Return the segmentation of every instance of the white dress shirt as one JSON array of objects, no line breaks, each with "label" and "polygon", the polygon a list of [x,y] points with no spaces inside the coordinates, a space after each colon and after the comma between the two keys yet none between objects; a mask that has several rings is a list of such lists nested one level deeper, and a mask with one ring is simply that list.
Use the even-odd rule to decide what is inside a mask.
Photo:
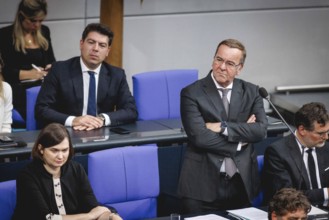
[{"label": "white dress shirt", "polygon": [[0,132],[11,133],[12,115],[12,111],[13,107],[12,102],[12,90],[10,85],[6,82],[0,82],[3,86],[3,97],[0,97]]},{"label": "white dress shirt", "polygon": [[[100,64],[96,69],[92,70],[91,70],[86,66],[82,60],[81,56],[80,58],[80,63],[82,71],[83,81],[83,106],[82,115],[87,115],[88,100],[89,92],[89,82],[90,76],[88,72],[89,71],[91,71],[95,73],[96,91],[96,96],[97,98],[98,87],[98,83],[101,66]],[[70,116],[66,119],[65,124],[65,126],[72,126],[73,122],[73,121],[76,116]],[[106,114],[101,114],[104,116],[105,120],[105,126],[110,125],[110,119],[108,115]]]}]

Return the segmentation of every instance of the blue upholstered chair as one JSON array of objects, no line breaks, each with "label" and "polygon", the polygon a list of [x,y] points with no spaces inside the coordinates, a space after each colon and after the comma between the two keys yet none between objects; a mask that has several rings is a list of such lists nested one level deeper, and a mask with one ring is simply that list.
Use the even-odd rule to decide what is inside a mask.
[{"label": "blue upholstered chair", "polygon": [[27,107],[26,112],[26,129],[29,130],[36,130],[38,129],[34,114],[35,110],[35,106],[37,97],[40,90],[41,86],[35,86],[37,87],[32,87],[26,90],[26,103]]},{"label": "blue upholstered chair", "polygon": [[0,219],[3,220],[10,220],[14,212],[14,211],[16,204],[16,181],[14,180],[9,180],[11,181],[0,182]]},{"label": "blue upholstered chair", "polygon": [[18,127],[25,126],[25,121],[17,110],[13,108],[12,113],[13,125],[17,125]]},{"label": "blue upholstered chair", "polygon": [[166,70],[150,72],[146,72],[133,75],[133,94],[135,98],[137,107],[139,114],[139,120],[154,120],[159,119],[180,118],[180,95],[181,89],[192,83],[198,79],[198,70],[192,69],[182,69],[180,70]]},{"label": "blue upholstered chair", "polygon": [[[256,198],[254,198],[253,202],[253,206],[256,207],[260,207],[262,205],[263,199],[263,193],[262,188]],[[261,178],[262,174],[261,176],[262,173],[264,161],[264,155],[259,155],[257,156],[258,168],[259,175]]]},{"label": "blue upholstered chair", "polygon": [[153,218],[157,216],[157,198],[159,194],[159,176],[158,161],[157,146],[149,146],[123,147],[111,149],[90,153],[88,157],[88,176],[92,187],[99,203],[106,206],[111,206],[117,209],[122,218],[126,220],[150,218]]}]

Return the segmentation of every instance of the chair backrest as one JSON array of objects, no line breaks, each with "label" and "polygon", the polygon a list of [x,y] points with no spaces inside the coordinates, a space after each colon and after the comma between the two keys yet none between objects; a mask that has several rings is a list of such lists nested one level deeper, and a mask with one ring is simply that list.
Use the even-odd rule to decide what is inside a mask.
[{"label": "chair backrest", "polygon": [[25,121],[20,114],[15,108],[14,110],[13,108],[12,113],[13,124],[24,125],[25,123]]},{"label": "chair backrest", "polygon": [[[263,201],[263,191],[262,188],[256,198],[254,198],[253,202],[253,206],[256,207],[260,207],[262,205]],[[264,155],[259,155],[257,156],[258,168],[259,175],[261,178],[262,174],[264,161]]]},{"label": "chair backrest", "polygon": [[36,120],[35,119],[35,113],[34,115],[35,110],[35,106],[37,97],[40,90],[41,86],[35,86],[37,87],[32,87],[26,90],[26,107],[27,105],[26,114],[26,129],[29,130],[36,130],[38,129]]},{"label": "chair backrest", "polygon": [[135,98],[137,107],[139,114],[139,120],[154,120],[159,119],[180,118],[180,95],[181,89],[192,83],[198,79],[198,70],[194,69],[181,69],[179,70],[166,70],[150,72],[140,73],[133,75],[133,94]]},{"label": "chair backrest", "polygon": [[157,146],[153,145],[153,146],[147,145],[148,146],[124,147],[111,149],[90,153],[88,157],[88,176],[98,202],[106,206],[111,206],[117,209],[122,218],[126,220],[136,219],[153,218],[157,216],[157,197],[159,194],[159,177]]},{"label": "chair backrest", "polygon": [[10,220],[12,217],[16,204],[16,182],[15,180],[12,180],[8,181],[0,182],[0,219],[3,220]]}]

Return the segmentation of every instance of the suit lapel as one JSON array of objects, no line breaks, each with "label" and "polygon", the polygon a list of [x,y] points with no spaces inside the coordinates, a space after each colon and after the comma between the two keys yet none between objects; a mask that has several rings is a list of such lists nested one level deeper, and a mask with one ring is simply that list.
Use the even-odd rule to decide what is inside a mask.
[{"label": "suit lapel", "polygon": [[99,75],[98,84],[97,99],[97,103],[101,103],[103,99],[107,96],[107,91],[109,91],[108,85],[110,84],[110,79],[111,81],[110,74],[110,73],[104,65],[102,65],[101,68]]},{"label": "suit lapel", "polygon": [[73,90],[75,94],[78,105],[77,107],[81,112],[82,115],[83,105],[83,80],[82,71],[80,63],[80,58],[77,58],[74,62],[72,66],[73,66],[68,74],[70,74],[70,79],[74,88],[73,89]]},{"label": "suit lapel", "polygon": [[[288,144],[287,146],[289,147],[290,156],[293,160],[298,170],[300,176],[301,174],[302,176],[303,181],[306,185],[307,189],[310,189],[310,184],[307,172],[302,156],[298,145],[294,136],[294,135],[291,134],[289,137]],[[305,153],[305,148],[304,150],[304,155]]]},{"label": "suit lapel", "polygon": [[243,90],[242,85],[240,80],[235,79],[233,83],[233,86],[231,94],[229,113],[229,118],[232,119],[237,119],[238,117],[239,112],[241,111],[241,107],[243,98]]},{"label": "suit lapel", "polygon": [[210,104],[214,107],[215,111],[219,114],[217,114],[220,120],[222,120],[226,121],[227,119],[227,118],[224,106],[221,100],[221,98],[217,89],[215,85],[211,76],[211,70],[210,72],[206,78],[205,79],[203,85],[203,89],[206,95],[205,97],[210,100],[209,104]]}]

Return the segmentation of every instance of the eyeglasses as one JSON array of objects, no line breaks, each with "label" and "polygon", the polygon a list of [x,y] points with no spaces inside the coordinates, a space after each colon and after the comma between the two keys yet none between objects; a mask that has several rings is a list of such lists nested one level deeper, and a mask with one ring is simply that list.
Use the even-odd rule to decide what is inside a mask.
[{"label": "eyeglasses", "polygon": [[326,137],[327,134],[329,137],[329,131],[320,132],[314,131],[309,131],[316,134],[323,138]]},{"label": "eyeglasses", "polygon": [[216,63],[216,64],[221,66],[224,62],[225,64],[225,66],[229,69],[234,69],[238,67],[238,66],[242,64],[240,63],[236,64],[232,61],[226,61],[220,57],[219,58],[218,56],[214,58],[214,63]]}]

